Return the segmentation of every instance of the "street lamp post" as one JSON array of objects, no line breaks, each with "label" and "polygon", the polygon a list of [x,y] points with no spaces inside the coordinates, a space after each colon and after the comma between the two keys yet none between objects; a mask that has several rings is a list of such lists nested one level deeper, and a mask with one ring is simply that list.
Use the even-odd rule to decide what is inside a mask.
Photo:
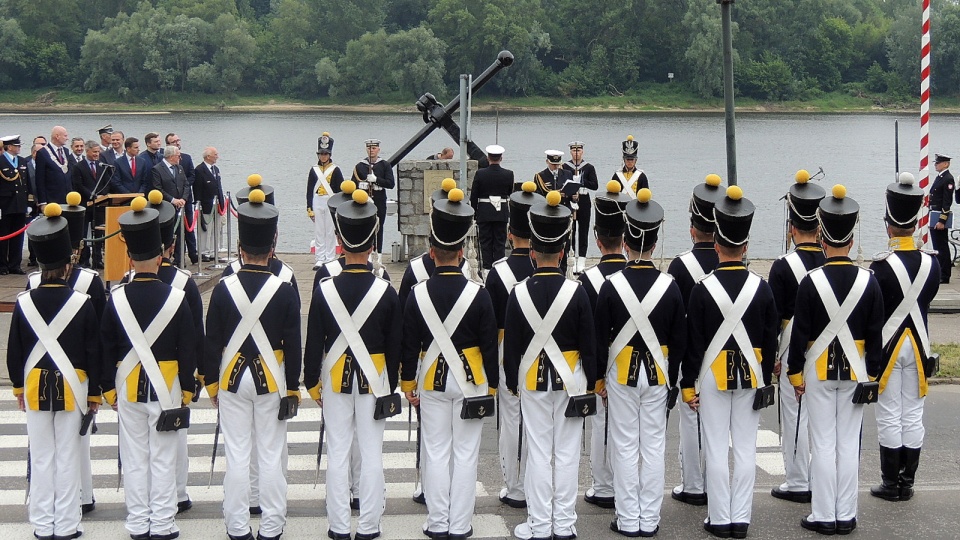
[{"label": "street lamp post", "polygon": [[732,186],[737,184],[736,146],[735,127],[735,114],[733,72],[732,20],[731,12],[734,0],[715,0],[721,7],[724,84],[726,141],[727,170],[728,185]]}]

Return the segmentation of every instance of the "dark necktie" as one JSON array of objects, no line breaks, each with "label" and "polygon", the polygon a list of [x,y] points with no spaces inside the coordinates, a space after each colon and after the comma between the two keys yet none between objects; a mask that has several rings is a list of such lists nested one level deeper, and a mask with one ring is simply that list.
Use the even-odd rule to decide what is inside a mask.
[{"label": "dark necktie", "polygon": [[96,179],[96,175],[97,175],[96,171],[96,167],[94,163],[91,161],[89,164],[91,173],[94,179]]},{"label": "dark necktie", "polygon": [[62,163],[64,162],[64,158],[62,146],[57,149],[58,160]]},{"label": "dark necktie", "polygon": [[213,172],[215,178],[218,180],[220,179],[220,175],[218,167],[214,165],[212,168],[212,172]]}]

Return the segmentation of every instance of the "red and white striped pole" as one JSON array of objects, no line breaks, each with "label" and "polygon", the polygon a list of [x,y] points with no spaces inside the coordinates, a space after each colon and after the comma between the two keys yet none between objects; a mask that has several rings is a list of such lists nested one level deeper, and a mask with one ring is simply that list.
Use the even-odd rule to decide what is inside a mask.
[{"label": "red and white striped pole", "polygon": [[929,190],[930,184],[929,161],[930,80],[930,58],[931,52],[930,29],[930,0],[922,0],[921,79],[920,157],[920,178],[919,187],[925,191],[925,203],[921,210],[921,214],[918,225],[921,240],[925,246],[929,240]]}]

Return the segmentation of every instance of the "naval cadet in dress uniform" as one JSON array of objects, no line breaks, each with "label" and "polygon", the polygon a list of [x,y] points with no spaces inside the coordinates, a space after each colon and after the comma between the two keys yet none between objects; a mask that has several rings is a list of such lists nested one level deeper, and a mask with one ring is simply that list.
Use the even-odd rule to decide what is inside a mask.
[{"label": "naval cadet in dress uniform", "polygon": [[480,259],[483,270],[490,270],[494,262],[504,257],[508,221],[509,215],[508,200],[514,186],[514,172],[500,166],[505,149],[498,145],[491,145],[486,147],[489,166],[476,171],[470,193],[470,203],[476,213],[477,231],[480,248]]},{"label": "naval cadet in dress uniform", "polygon": [[[572,195],[578,193],[578,187],[573,182],[573,174],[562,167],[563,152],[556,150],[545,150],[547,168],[535,174],[534,181],[537,185],[537,192],[545,196],[551,191],[557,191],[561,196],[561,205],[571,210],[571,221],[575,218],[575,211],[572,206]],[[565,275],[568,264],[567,252],[570,246],[569,237],[564,244],[563,254],[560,260],[559,267]]]},{"label": "naval cadet in dress uniform", "polygon": [[[594,228],[597,244],[601,252],[601,261],[580,274],[578,279],[589,297],[591,309],[596,309],[598,294],[603,284],[608,277],[624,268],[628,260],[623,255],[623,238],[625,225],[624,210],[631,198],[620,191],[621,185],[617,182],[611,180],[607,184],[605,193],[596,197],[596,224]],[[607,423],[608,411],[603,400],[599,400],[597,406],[597,414],[590,417],[591,428],[590,455],[592,486],[585,491],[584,500],[588,503],[604,508],[614,508],[614,478],[612,458],[607,452],[613,448],[608,444],[609,436]],[[598,377],[602,377],[603,372],[598,370]]]},{"label": "naval cadet in dress uniform", "polygon": [[[499,346],[499,381],[506,380],[503,365],[503,341],[506,307],[511,292],[516,285],[531,276],[535,270],[530,258],[530,227],[527,215],[531,206],[544,201],[544,197],[536,193],[536,183],[526,180],[520,190],[510,195],[509,202],[510,219],[508,238],[513,247],[509,256],[495,262],[491,271],[487,274],[485,287],[491,297],[497,322]],[[500,462],[505,487],[499,491],[499,501],[513,508],[526,508],[523,479],[526,458],[521,445],[520,401],[517,396],[509,392],[499,392],[497,396],[498,432],[498,443]]]},{"label": "naval cadet in dress uniform", "polygon": [[427,472],[423,477],[423,487],[428,513],[422,532],[430,538],[463,540],[473,534],[471,521],[475,511],[476,482],[483,418],[495,412],[494,397],[499,381],[496,320],[490,296],[481,285],[464,277],[457,265],[463,256],[463,244],[473,226],[474,210],[465,202],[462,190],[452,189],[446,199],[437,201],[430,216],[430,255],[437,267],[428,279],[414,287],[405,307],[401,367],[402,389],[411,405],[420,408],[423,466]]},{"label": "naval cadet in dress uniform", "polygon": [[376,208],[364,190],[354,190],[351,201],[337,205],[335,219],[345,254],[343,270],[333,277],[322,280],[313,295],[308,318],[304,368],[304,382],[311,396],[323,409],[327,447],[326,502],[329,525],[328,537],[337,540],[350,540],[352,453],[359,452],[359,471],[352,476],[359,481],[358,503],[360,512],[355,539],[370,540],[380,536],[382,515],[385,507],[385,495],[382,450],[386,419],[378,416],[377,403],[389,398],[397,388],[400,360],[402,316],[396,291],[389,282],[373,275],[367,259],[374,247],[376,229],[379,225]]},{"label": "naval cadet in dress uniform", "polygon": [[[776,308],[769,285],[758,275],[748,270],[743,262],[755,209],[753,203],[744,197],[740,186],[727,187],[725,197],[715,203],[714,214],[716,224],[715,243],[720,261],[715,271],[701,279],[691,291],[687,309],[689,350],[681,368],[683,401],[699,412],[702,419],[703,450],[706,457],[706,484],[709,489],[708,516],[703,529],[718,537],[745,538],[751,521],[753,490],[756,472],[756,439],[760,414],[757,399],[774,390],[769,384],[776,356],[778,331]],[[728,469],[728,443],[732,440],[734,461],[732,489]]]},{"label": "naval cadet in dress uniform", "polygon": [[131,210],[121,215],[118,220],[131,264],[136,272],[134,280],[113,289],[102,319],[103,375],[101,384],[106,400],[119,411],[120,452],[126,465],[123,479],[127,513],[126,528],[133,540],[165,540],[180,537],[175,518],[177,509],[176,464],[178,449],[176,430],[189,424],[189,410],[185,408],[193,397],[197,346],[197,331],[184,293],[159,280],[157,275],[162,259],[162,246],[158,211],[147,207],[147,200],[138,196],[131,204]]},{"label": "naval cadet in dress uniform", "polygon": [[314,222],[315,234],[315,262],[314,271],[318,270],[320,265],[335,259],[337,242],[332,215],[327,206],[330,197],[340,190],[340,186],[343,181],[343,176],[339,167],[332,162],[332,152],[334,140],[328,132],[323,132],[322,136],[318,139],[317,164],[310,169],[307,181],[307,215]]},{"label": "naval cadet in dress uniform", "polygon": [[598,393],[605,397],[610,414],[608,424],[616,499],[617,517],[610,525],[611,530],[628,537],[650,537],[658,533],[664,486],[665,463],[664,456],[667,424],[666,411],[675,404],[677,378],[686,347],[686,318],[680,290],[673,278],[657,269],[651,260],[664,216],[663,208],[651,199],[650,189],[640,189],[636,200],[626,205],[626,231],[624,237],[629,262],[624,270],[608,277],[601,287],[595,314],[597,331]]},{"label": "naval cadet in dress uniform", "polygon": [[595,167],[583,159],[583,151],[584,143],[580,141],[573,141],[568,144],[572,158],[563,164],[563,168],[571,172],[575,183],[579,185],[577,194],[572,196],[572,202],[577,205],[577,209],[574,226],[574,240],[576,244],[576,258],[574,266],[574,274],[580,274],[584,269],[587,253],[591,214],[590,190],[597,190],[599,186]]},{"label": "naval cadet in dress uniform", "polygon": [[[689,203],[690,221],[690,236],[693,243],[692,249],[679,255],[671,261],[667,271],[678,283],[685,307],[692,289],[701,278],[715,269],[719,262],[713,239],[715,230],[714,209],[715,203],[724,197],[724,192],[720,187],[722,180],[717,174],[706,175],[705,181],[695,187]],[[679,457],[681,468],[681,483],[672,490],[671,497],[675,500],[697,506],[705,505],[707,501],[704,483],[704,473],[701,465],[702,453],[702,439],[699,413],[690,407],[678,406],[680,440],[679,447]],[[675,361],[681,362],[685,359],[674,355]]]},{"label": "naval cadet in dress uniform", "polygon": [[[67,285],[75,291],[89,296],[97,317],[98,325],[106,303],[106,295],[104,283],[96,271],[76,265],[79,258],[84,232],[86,208],[79,205],[81,198],[78,192],[67,193],[67,205],[61,207],[61,216],[67,220],[70,242],[73,252],[71,259],[71,269],[65,278]],[[90,436],[95,429],[95,421],[80,440],[81,508],[82,513],[86,514],[95,510],[95,499],[93,493],[93,481],[90,457]],[[36,271],[28,275],[26,290],[35,289],[42,283],[42,271]]]},{"label": "naval cadet in dress uniform", "polygon": [[637,162],[639,145],[632,135],[628,135],[626,139],[622,143],[622,150],[623,166],[613,174],[611,180],[616,180],[621,183],[623,192],[629,194],[633,199],[641,188],[649,188],[649,181],[644,171],[636,167]]},{"label": "naval cadet in dress uniform", "polygon": [[848,256],[859,217],[859,204],[847,195],[844,186],[836,185],[820,203],[817,213],[826,260],[823,266],[808,273],[798,287],[788,362],[788,375],[802,407],[809,408],[809,426],[812,448],[810,478],[812,512],[801,520],[802,527],[825,535],[848,534],[856,527],[860,435],[864,404],[876,401],[878,390],[874,381],[880,373],[884,304],[880,287],[870,271],[856,266]]},{"label": "naval cadet in dress uniform", "polygon": [[[19,134],[0,138],[3,152],[0,156],[0,236],[6,236],[16,232],[25,226],[29,193],[27,160],[19,157],[21,143]],[[21,266],[24,235],[19,234],[6,240],[0,241],[0,275],[9,274],[26,274]]]},{"label": "naval cadet in dress uniform", "polygon": [[785,472],[785,481],[771,490],[772,497],[800,503],[810,503],[809,472],[809,451],[808,410],[800,407],[787,377],[788,349],[793,327],[794,305],[798,284],[808,271],[823,265],[825,257],[818,241],[819,223],[816,216],[820,201],[825,197],[826,192],[821,186],[809,183],[810,175],[807,170],[799,170],[795,176],[795,181],[786,195],[789,217],[790,237],[795,245],[795,249],[775,260],[770,269],[769,282],[775,300],[780,322],[780,333],[777,362],[774,367],[774,374],[778,381],[778,392],[782,450]]},{"label": "naval cadet in dress uniform", "polygon": [[593,315],[588,297],[579,282],[565,278],[559,266],[571,225],[571,211],[561,204],[560,192],[550,191],[545,202],[534,205],[529,212],[531,232],[531,256],[537,269],[531,277],[517,285],[512,292],[506,309],[503,360],[507,389],[520,396],[527,461],[524,483],[528,514],[527,520],[514,528],[514,535],[521,539],[571,539],[576,537],[576,502],[583,417],[595,411],[596,347]]},{"label": "naval cadet in dress uniform", "polygon": [[883,352],[880,359],[880,392],[876,413],[880,451],[881,485],[871,488],[871,495],[891,501],[903,501],[912,498],[914,481],[924,436],[923,413],[928,381],[927,377],[935,375],[927,323],[928,308],[939,288],[938,262],[932,254],[917,249],[913,236],[925,193],[915,185],[913,174],[901,173],[899,182],[890,184],[886,191],[886,222],[890,250],[879,255],[870,266],[884,296]]},{"label": "naval cadet in dress uniform", "polygon": [[286,420],[294,416],[299,402],[299,381],[301,370],[300,302],[297,293],[287,282],[273,274],[268,265],[276,242],[279,211],[265,201],[264,191],[251,190],[248,201],[238,208],[239,247],[244,264],[237,273],[223,278],[212,293],[207,318],[204,364],[206,389],[214,405],[218,407],[224,440],[227,473],[224,478],[224,517],[230,539],[253,540],[250,524],[250,460],[255,445],[259,472],[259,506],[262,512],[257,538],[261,540],[279,539],[283,531],[287,507],[284,451],[286,447]]},{"label": "naval cadet in dress uniform", "polygon": [[77,502],[81,497],[81,463],[82,457],[80,429],[83,414],[96,415],[100,402],[100,349],[96,334],[99,326],[98,317],[88,296],[72,289],[66,279],[71,269],[71,248],[67,220],[61,216],[58,203],[45,206],[45,218],[35,220],[28,232],[28,240],[41,268],[41,279],[38,285],[18,296],[11,320],[7,353],[7,368],[19,409],[26,412],[26,423],[29,440],[29,518],[36,538],[44,540],[69,539],[81,536],[81,509]]},{"label": "naval cadet in dress uniform", "polygon": [[945,155],[935,154],[935,168],[938,174],[932,183],[929,194],[930,226],[930,237],[933,249],[937,251],[937,258],[940,265],[940,284],[949,283],[952,267],[952,257],[948,237],[952,222],[951,205],[954,197],[955,183],[953,175],[949,170],[951,158]]},{"label": "naval cadet in dress uniform", "polygon": [[386,219],[387,203],[386,190],[391,189],[396,185],[392,165],[386,160],[379,158],[380,148],[380,139],[369,139],[364,142],[368,158],[361,161],[354,166],[351,178],[359,188],[371,193],[374,202],[378,210],[378,216],[381,225],[377,233],[377,239],[375,252],[376,266],[381,266],[382,260],[384,225]]}]

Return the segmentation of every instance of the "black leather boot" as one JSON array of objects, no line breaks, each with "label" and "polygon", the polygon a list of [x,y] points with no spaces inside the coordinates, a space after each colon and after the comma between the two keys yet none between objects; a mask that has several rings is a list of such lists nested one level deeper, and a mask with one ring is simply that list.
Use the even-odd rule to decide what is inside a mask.
[{"label": "black leather boot", "polygon": [[914,493],[913,489],[916,472],[919,466],[920,448],[912,449],[914,448],[900,447],[900,456],[902,469],[899,474],[899,496],[901,501],[910,500]]},{"label": "black leather boot", "polygon": [[881,485],[871,488],[871,495],[889,501],[900,501],[900,496],[899,480],[901,461],[901,448],[892,449],[880,446]]}]

